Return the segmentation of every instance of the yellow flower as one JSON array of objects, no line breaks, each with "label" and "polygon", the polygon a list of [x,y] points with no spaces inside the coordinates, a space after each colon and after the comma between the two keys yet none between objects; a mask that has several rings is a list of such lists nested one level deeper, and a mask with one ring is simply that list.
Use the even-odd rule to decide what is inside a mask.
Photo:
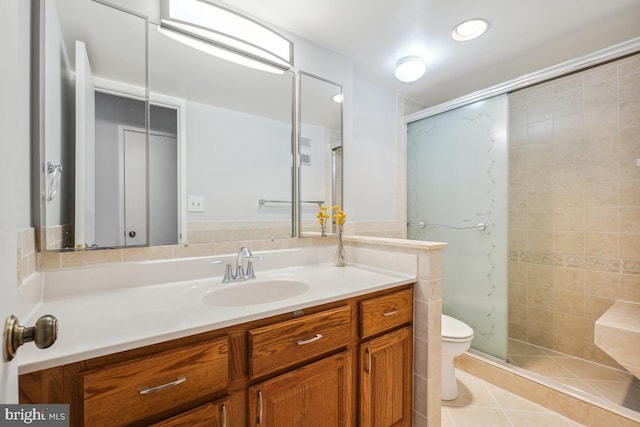
[{"label": "yellow flower", "polygon": [[316,216],[319,221],[320,224],[322,225],[326,219],[330,218],[330,215],[325,211],[327,211],[327,207],[323,205],[322,205]]},{"label": "yellow flower", "polygon": [[335,224],[339,225],[343,225],[346,221],[346,214],[341,210],[339,205],[332,206],[332,210],[336,211],[333,216],[333,217]]}]

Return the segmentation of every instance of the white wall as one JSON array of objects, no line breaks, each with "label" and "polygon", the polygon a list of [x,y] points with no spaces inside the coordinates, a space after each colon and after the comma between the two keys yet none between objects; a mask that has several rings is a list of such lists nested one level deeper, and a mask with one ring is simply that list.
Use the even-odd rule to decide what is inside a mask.
[{"label": "white wall", "polygon": [[260,207],[257,201],[261,198],[283,200],[291,200],[291,174],[290,170],[291,134],[291,124],[194,102],[187,102],[187,194],[191,196],[203,196],[205,200],[205,213],[188,213],[188,222],[221,221],[239,221],[285,219],[290,217],[290,205],[279,208]]},{"label": "white wall", "polygon": [[399,176],[398,163],[398,149],[397,128],[399,124],[396,118],[396,94],[388,89],[382,88],[370,82],[360,79],[356,75],[354,82],[353,139],[345,143],[344,153],[345,157],[345,198],[349,207],[349,219],[360,221],[398,221],[396,209],[399,197],[405,198],[397,193],[397,180],[405,178]]}]

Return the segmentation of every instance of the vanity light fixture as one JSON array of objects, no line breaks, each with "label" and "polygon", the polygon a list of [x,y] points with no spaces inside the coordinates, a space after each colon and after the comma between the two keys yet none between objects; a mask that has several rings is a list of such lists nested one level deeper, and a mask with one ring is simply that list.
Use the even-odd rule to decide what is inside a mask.
[{"label": "vanity light fixture", "polygon": [[474,39],[480,36],[486,32],[489,25],[487,21],[483,19],[470,19],[459,24],[455,26],[451,33],[452,38],[457,41],[466,41]]},{"label": "vanity light fixture", "polygon": [[412,82],[418,80],[424,74],[426,67],[424,59],[418,56],[407,56],[400,59],[397,63],[395,74],[397,79],[403,82]]},{"label": "vanity light fixture", "polygon": [[253,20],[207,0],[162,0],[159,32],[199,50],[242,65],[270,72],[281,74],[293,66],[293,43],[276,32]]}]

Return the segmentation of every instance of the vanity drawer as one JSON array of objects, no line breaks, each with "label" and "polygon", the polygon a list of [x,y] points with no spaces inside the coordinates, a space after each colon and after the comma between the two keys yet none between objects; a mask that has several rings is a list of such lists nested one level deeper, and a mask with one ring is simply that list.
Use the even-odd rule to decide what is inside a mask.
[{"label": "vanity drawer", "polygon": [[142,357],[129,361],[87,372],[81,375],[84,401],[84,425],[91,426],[105,425],[114,426],[125,425],[137,420],[141,420],[154,414],[173,409],[226,388],[229,382],[229,341],[227,336],[204,343],[168,351],[146,357]]},{"label": "vanity drawer", "polygon": [[303,317],[255,329],[249,330],[249,373],[251,378],[256,378],[287,367],[347,345],[350,341],[352,328],[351,323],[352,319],[351,306],[343,306]]},{"label": "vanity drawer", "polygon": [[374,335],[410,322],[413,320],[413,297],[412,289],[405,290],[362,301],[360,305],[361,320],[360,327],[361,337],[366,338]]}]

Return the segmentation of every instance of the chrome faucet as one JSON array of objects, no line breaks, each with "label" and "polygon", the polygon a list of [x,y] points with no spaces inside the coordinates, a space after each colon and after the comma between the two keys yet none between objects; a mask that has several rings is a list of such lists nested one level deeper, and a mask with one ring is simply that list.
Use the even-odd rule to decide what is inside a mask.
[{"label": "chrome faucet", "polygon": [[251,261],[252,255],[251,251],[247,248],[243,246],[239,250],[236,259],[236,268],[234,278],[237,280],[247,279],[248,278],[244,270],[244,259],[248,259],[248,265]]},{"label": "chrome faucet", "polygon": [[[212,264],[225,264],[225,273],[222,282],[224,283],[252,279],[256,278],[253,266],[253,260],[263,258],[259,256],[254,256],[248,248],[243,246],[239,250],[236,257],[236,263],[235,274],[233,271],[231,265],[231,261],[227,260],[214,261]],[[247,261],[246,271],[244,265],[245,258]]]}]

